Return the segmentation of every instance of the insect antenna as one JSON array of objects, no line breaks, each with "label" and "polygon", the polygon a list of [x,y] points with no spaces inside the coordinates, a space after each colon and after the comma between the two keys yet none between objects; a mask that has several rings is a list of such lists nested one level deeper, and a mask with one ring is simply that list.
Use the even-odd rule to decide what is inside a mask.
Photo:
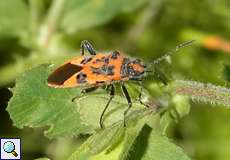
[{"label": "insect antenna", "polygon": [[[153,61],[154,62],[149,63],[146,69],[146,72],[150,73],[154,75],[153,79],[159,80],[160,81],[165,85],[167,85],[169,81],[169,79],[167,75],[156,65],[154,64],[158,64],[162,61],[166,59],[170,56],[175,53],[180,49],[191,45],[195,40],[190,40],[192,41],[188,41],[180,44],[175,47],[176,48],[168,51],[162,56]],[[154,68],[150,69],[153,65]]]},{"label": "insect antenna", "polygon": [[148,68],[152,67],[153,65],[157,64],[166,59],[168,59],[166,58],[177,52],[179,49],[184,48],[188,46],[192,45],[192,43],[196,40],[191,40],[186,42],[185,42],[178,45],[173,49],[172,49],[168,51],[162,56],[158,58],[152,62],[148,64]]}]

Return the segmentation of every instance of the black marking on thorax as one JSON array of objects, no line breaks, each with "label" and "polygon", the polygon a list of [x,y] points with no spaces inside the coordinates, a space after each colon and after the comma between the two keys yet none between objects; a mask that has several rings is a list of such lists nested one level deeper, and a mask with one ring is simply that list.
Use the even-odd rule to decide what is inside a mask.
[{"label": "black marking on thorax", "polygon": [[122,78],[130,76],[129,75],[129,73],[127,67],[128,69],[128,64],[131,62],[130,59],[126,58],[124,58],[121,66],[120,73]]},{"label": "black marking on thorax", "polygon": [[73,75],[78,72],[82,70],[83,68],[83,67],[69,63],[68,63],[66,64],[65,64],[54,71],[48,78],[48,83],[56,85],[60,85],[64,84],[65,81]]},{"label": "black marking on thorax", "polygon": [[88,82],[87,81],[86,77],[87,79],[87,75],[85,73],[81,72],[76,76],[77,81],[79,84],[84,83]]}]

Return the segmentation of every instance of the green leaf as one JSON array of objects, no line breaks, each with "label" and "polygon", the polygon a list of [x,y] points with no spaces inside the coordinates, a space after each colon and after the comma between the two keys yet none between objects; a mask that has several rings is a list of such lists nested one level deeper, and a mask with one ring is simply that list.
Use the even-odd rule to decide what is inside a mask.
[{"label": "green leaf", "polygon": [[174,120],[170,114],[170,111],[166,111],[168,112],[165,112],[162,116],[160,120],[160,129],[163,135],[164,134],[165,136],[168,126],[169,128],[169,126],[173,121]]},{"label": "green leaf", "polygon": [[[99,153],[109,146],[110,142],[113,138],[117,139],[117,135],[119,135],[119,132],[123,132],[123,127],[120,125],[116,125],[114,126],[105,128],[104,130],[99,131],[86,140],[88,141],[83,144],[72,154],[68,160],[84,160],[92,158],[95,155],[100,156],[100,154]],[[110,155],[110,159],[112,159],[111,153]],[[105,153],[105,152],[106,151],[102,152]]]},{"label": "green leaf", "polygon": [[[28,10],[25,4],[22,0],[10,0],[4,1],[6,0],[1,0],[0,3],[0,38],[7,36],[19,36],[26,27],[28,20]],[[15,8],[16,6],[16,10]]]},{"label": "green leaf", "polygon": [[148,120],[148,116],[147,116],[142,119],[138,120],[135,125],[130,125],[129,128],[126,129],[126,133],[124,138],[123,147],[122,151],[119,157],[119,159],[124,160],[122,159],[126,159],[126,158],[129,154],[129,152],[135,141],[135,140],[138,136],[141,130],[147,121]]},{"label": "green leaf", "polygon": [[[99,120],[102,112],[108,100],[108,94],[107,94],[102,90],[89,94],[88,92],[87,95],[81,97],[75,101],[79,106],[78,109],[79,114],[80,112],[81,118],[81,119],[89,125],[94,128],[99,128]],[[116,122],[120,121],[122,124],[124,115],[123,117],[124,112],[127,108],[127,102],[126,102],[124,97],[120,97],[119,95],[116,95],[109,106],[105,113],[103,121],[105,126],[107,126],[111,125]],[[143,109],[145,107],[138,102],[134,102],[130,111],[131,112],[139,109]],[[89,98],[90,100],[93,103],[89,103]],[[99,102],[106,102],[104,103],[97,103]]]},{"label": "green leaf", "polygon": [[41,65],[26,72],[22,76],[18,78],[16,82],[16,86],[13,90],[13,96],[10,100],[7,110],[9,113],[14,125],[19,128],[23,128],[24,126],[31,127],[43,127],[48,126],[50,127],[48,131],[46,131],[46,135],[51,138],[59,136],[71,136],[76,135],[80,133],[84,133],[91,132],[90,128],[85,125],[80,119],[80,115],[77,111],[75,103],[72,103],[71,99],[81,91],[78,89],[59,89],[51,88],[47,86],[47,78],[51,68],[47,65]]},{"label": "green leaf", "polygon": [[126,127],[123,127],[123,123],[117,123],[111,126],[97,132],[93,135],[79,148],[74,152],[68,160],[105,160],[109,159],[113,160],[122,159],[120,160],[125,159],[132,145],[142,128],[146,122],[148,115],[144,115],[146,114],[146,112],[142,112],[138,111],[138,112],[133,111],[131,115],[129,117],[128,122],[129,122]]},{"label": "green leaf", "polygon": [[88,28],[104,24],[113,18],[114,16],[122,11],[130,11],[144,4],[147,0],[128,1],[118,0],[91,0],[87,1],[79,0],[70,0],[67,4],[66,11],[63,17],[64,17],[61,23],[61,27],[67,31],[67,33],[72,33],[78,31],[79,29]]},{"label": "green leaf", "polygon": [[153,129],[152,130],[149,126],[145,125],[136,140],[132,150],[131,151],[129,157],[130,160],[189,160],[190,158],[186,155],[182,149],[171,142],[170,141],[167,137],[163,136],[157,131]]}]

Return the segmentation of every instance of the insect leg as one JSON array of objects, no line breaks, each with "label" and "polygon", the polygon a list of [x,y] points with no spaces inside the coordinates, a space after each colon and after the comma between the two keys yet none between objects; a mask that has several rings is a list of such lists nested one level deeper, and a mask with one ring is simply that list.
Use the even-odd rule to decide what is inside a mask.
[{"label": "insect leg", "polygon": [[115,90],[114,85],[110,85],[111,87],[110,94],[110,98],[102,112],[100,118],[100,127],[103,128],[104,128],[103,121],[103,117],[105,113],[105,112],[107,109],[110,103],[114,97],[115,93]]},{"label": "insect leg", "polygon": [[127,90],[124,84],[122,83],[121,85],[122,91],[127,100],[128,104],[128,108],[124,111],[124,126],[126,126],[126,115],[130,109],[132,105],[131,99]]},{"label": "insect leg", "polygon": [[100,87],[97,86],[92,87],[86,88],[81,91],[81,93],[88,93],[94,91]]},{"label": "insect leg", "polygon": [[96,55],[96,52],[92,46],[87,40],[83,40],[81,43],[81,53],[82,57],[84,54],[84,50],[86,50],[92,55]]},{"label": "insect leg", "polygon": [[[83,93],[83,94],[91,92],[96,90],[97,88],[98,90],[98,86],[94,86],[94,87],[87,88],[82,90],[81,93]],[[72,98],[72,102],[76,101],[74,100],[76,99],[80,96],[76,96]]]}]

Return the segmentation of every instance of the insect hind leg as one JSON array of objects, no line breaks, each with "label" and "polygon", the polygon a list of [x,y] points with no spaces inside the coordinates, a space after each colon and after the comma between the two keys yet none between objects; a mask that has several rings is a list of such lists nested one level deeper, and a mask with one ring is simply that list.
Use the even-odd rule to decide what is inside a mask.
[{"label": "insect hind leg", "polygon": [[100,127],[103,128],[104,128],[103,122],[103,118],[106,111],[109,106],[110,103],[114,97],[115,93],[115,90],[114,85],[110,85],[110,98],[107,103],[101,114],[100,119]]},{"label": "insect hind leg", "polygon": [[121,87],[122,91],[128,103],[128,107],[124,112],[124,119],[123,124],[124,122],[124,128],[126,125],[126,116],[128,112],[131,108],[132,106],[132,102],[128,92],[124,84],[122,82]]},{"label": "insect hind leg", "polygon": [[96,55],[96,52],[93,47],[87,40],[83,40],[81,43],[81,55],[83,56],[84,55],[84,51],[86,50],[92,55]]}]

